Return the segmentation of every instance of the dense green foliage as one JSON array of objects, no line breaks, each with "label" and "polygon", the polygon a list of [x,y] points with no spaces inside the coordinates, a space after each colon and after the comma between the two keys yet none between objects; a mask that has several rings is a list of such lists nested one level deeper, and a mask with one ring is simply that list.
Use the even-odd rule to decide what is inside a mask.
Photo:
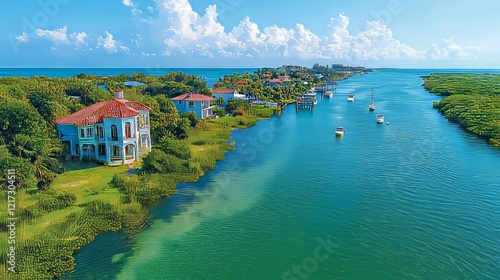
[{"label": "dense green foliage", "polygon": [[20,246],[18,253],[21,257],[18,262],[19,279],[50,279],[61,275],[75,266],[74,259],[72,255],[74,251],[93,240],[97,234],[108,231],[115,231],[121,228],[121,215],[111,204],[97,201],[82,206],[83,210],[75,214],[71,214],[65,222],[54,224],[45,231],[39,234],[33,239]]},{"label": "dense green foliage", "polygon": [[[160,76],[137,74],[102,77],[83,74],[65,79],[61,78],[35,77],[30,78],[12,77],[0,78],[0,167],[4,170],[8,168],[16,170],[17,197],[17,214],[22,222],[17,229],[19,233],[16,248],[18,257],[17,266],[20,279],[49,279],[60,276],[75,266],[72,253],[93,240],[98,233],[123,228],[129,233],[139,230],[147,224],[147,204],[175,193],[177,182],[195,180],[206,171],[215,167],[216,161],[223,159],[225,151],[234,148],[234,142],[228,141],[232,128],[244,128],[255,124],[258,118],[268,118],[274,111],[266,106],[249,106],[248,102],[230,101],[227,108],[215,108],[220,118],[205,120],[199,120],[193,112],[179,115],[170,97],[190,91],[210,94],[205,82],[194,76],[181,73],[171,73]],[[153,147],[152,152],[142,158],[142,164],[135,174],[124,174],[127,167],[110,167],[104,166],[91,168],[91,173],[72,171],[59,176],[69,163],[64,161],[62,148],[56,133],[55,120],[98,102],[109,99],[116,88],[125,88],[126,99],[140,102],[150,107],[150,125]],[[264,87],[258,73],[245,76],[255,82],[241,92],[250,89],[265,100],[280,100],[284,98],[294,98],[291,83],[286,87]],[[7,212],[0,214],[0,238],[7,236],[5,224]],[[145,82],[142,86],[127,88],[122,83],[131,80]],[[5,253],[0,258],[2,272],[0,278],[5,277]],[[297,81],[294,90],[304,91],[309,87]],[[0,195],[7,202],[6,184],[2,184]],[[0,250],[7,251],[7,244],[1,243]],[[225,117],[226,109],[235,117]],[[4,180],[7,172],[2,172],[0,179]],[[68,180],[63,183],[61,178]]]},{"label": "dense green foliage", "polygon": [[489,140],[492,145],[500,146],[500,75],[490,74],[434,74],[424,77],[424,88],[430,92],[447,96],[440,101],[434,103],[434,107],[438,109],[444,116],[450,120],[459,124],[467,130],[484,138]]},{"label": "dense green foliage", "polygon": [[[24,233],[26,228],[36,227],[40,220],[49,219],[53,212],[57,222],[40,225],[44,230],[39,233],[21,234],[18,238],[17,253],[19,257],[17,263],[20,279],[48,279],[61,274],[74,266],[73,252],[89,242],[100,232],[120,229],[122,223],[128,227],[134,227],[141,224],[146,218],[144,208],[141,204],[146,204],[169,195],[175,191],[175,185],[180,179],[162,178],[161,175],[188,171],[190,152],[189,148],[178,140],[188,137],[187,130],[197,126],[200,121],[191,113],[180,115],[169,97],[189,91],[209,92],[206,88],[206,83],[194,76],[181,73],[171,73],[161,76],[148,76],[141,74],[111,76],[103,77],[81,74],[75,77],[65,78],[31,77],[33,78],[9,77],[0,78],[0,166],[3,170],[16,169],[16,187],[28,196],[18,202],[18,214],[23,223],[17,230]],[[140,183],[132,188],[116,179],[115,185],[123,192],[123,202],[117,205],[93,200],[87,204],[78,203],[75,194],[52,191],[50,185],[59,173],[63,172],[63,161],[61,145],[56,133],[55,120],[77,111],[92,104],[109,99],[116,88],[125,89],[125,98],[143,103],[150,107],[151,133],[153,143],[162,143],[152,154],[151,161],[165,163],[159,171],[160,175],[127,176]],[[130,80],[142,81],[149,84],[133,88],[126,88],[122,83]],[[6,213],[2,213],[1,232],[2,238],[7,234],[5,224]],[[90,197],[98,193],[94,190],[83,194]],[[8,184],[2,184],[2,197],[6,194],[5,189]],[[6,172],[1,172],[0,179],[5,180]],[[2,251],[7,251],[6,244],[1,244]],[[156,159],[155,153],[164,153]],[[65,211],[72,213],[68,216],[64,216]],[[3,254],[0,260],[6,260]]]}]

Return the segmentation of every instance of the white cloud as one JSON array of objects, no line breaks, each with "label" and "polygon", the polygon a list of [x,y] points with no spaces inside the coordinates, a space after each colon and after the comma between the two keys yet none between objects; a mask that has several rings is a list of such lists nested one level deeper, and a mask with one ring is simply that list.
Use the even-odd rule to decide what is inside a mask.
[{"label": "white cloud", "polygon": [[329,35],[325,39],[325,41],[323,49],[326,53],[330,53],[333,58],[341,59],[350,58],[348,53],[350,49],[352,38],[347,29],[349,22],[349,18],[342,13],[340,13],[338,18],[331,18],[328,25],[329,29]]},{"label": "white cloud", "polygon": [[432,44],[426,52],[428,58],[432,60],[460,60],[473,59],[477,56],[474,55],[481,50],[477,47],[462,47],[454,42],[454,38],[452,35],[451,37],[444,39],[438,44]]},{"label": "white cloud", "polygon": [[101,47],[108,53],[113,54],[111,53],[116,53],[117,51],[116,41],[113,39],[113,35],[106,31],[106,36],[104,39],[101,35],[98,39],[98,43],[97,46],[98,48]]},{"label": "white cloud", "polygon": [[431,46],[426,50],[418,50],[394,38],[392,31],[389,27],[377,21],[367,22],[365,29],[355,34],[349,33],[349,18],[343,13],[331,18],[326,28],[326,35],[319,36],[300,23],[290,28],[286,28],[275,25],[261,27],[246,16],[235,26],[227,31],[219,20],[219,13],[216,5],[210,5],[201,13],[194,11],[189,0],[155,0],[156,7],[148,6],[149,16],[143,16],[142,11],[137,9],[138,4],[130,0],[122,0],[122,4],[131,8],[133,19],[139,26],[139,31],[131,32],[129,37],[125,39],[133,50],[119,42],[108,30],[103,37],[91,38],[84,32],[76,32],[68,34],[68,27],[52,30],[38,29],[34,35],[29,36],[24,33],[14,38],[21,44],[43,39],[52,42],[53,47],[71,46],[78,50],[92,50],[91,46],[111,54],[122,52],[144,56],[157,55],[176,56],[237,58],[241,57],[264,58],[310,59],[363,60],[415,60],[419,61],[432,60],[459,60],[475,58],[479,48],[459,46],[451,37]]},{"label": "white cloud", "polygon": [[158,31],[164,38],[164,55],[196,55],[213,57],[214,53],[226,57],[240,57],[244,56],[259,57],[287,57],[304,59],[321,58],[352,59],[366,60],[371,59],[376,60],[404,58],[409,59],[423,59],[423,53],[416,50],[394,38],[391,30],[386,26],[377,22],[368,22],[367,29],[355,35],[350,35],[348,30],[349,18],[342,13],[336,18],[332,18],[329,25],[329,34],[325,37],[321,38],[308,29],[302,24],[298,23],[294,28],[288,29],[276,25],[265,27],[262,31],[256,23],[251,21],[249,17],[246,17],[228,33],[218,19],[218,14],[215,4],[207,7],[204,14],[199,14],[193,10],[188,0],[157,0],[159,16],[151,26],[162,28]]},{"label": "white cloud", "polygon": [[70,35],[70,38],[74,40],[74,42],[76,49],[82,49],[88,47],[88,43],[86,41],[87,34],[85,32],[81,32],[79,33],[74,33]]},{"label": "white cloud", "polygon": [[70,43],[67,35],[67,25],[62,28],[53,30],[46,30],[38,29],[37,28],[35,38],[40,38],[47,39],[51,41],[56,45],[61,44],[68,44]]},{"label": "white cloud", "polygon": [[113,54],[118,52],[120,51],[124,52],[128,52],[130,51],[129,47],[125,46],[119,41],[115,40],[113,35],[107,31],[106,32],[106,37],[99,36],[96,47],[97,49],[101,48],[109,54]]},{"label": "white cloud", "polygon": [[23,33],[15,38],[17,40],[22,43],[26,43],[29,42],[29,39],[27,35],[23,32]]}]

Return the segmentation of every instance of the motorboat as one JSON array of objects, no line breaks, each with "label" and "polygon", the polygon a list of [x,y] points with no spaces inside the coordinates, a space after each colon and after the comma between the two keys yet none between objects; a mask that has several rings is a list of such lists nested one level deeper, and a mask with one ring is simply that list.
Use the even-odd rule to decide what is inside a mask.
[{"label": "motorboat", "polygon": [[350,94],[350,96],[349,94],[347,100],[350,102],[354,102],[354,94]]},{"label": "motorboat", "polygon": [[376,116],[376,120],[378,124],[383,124],[384,122],[384,115],[380,114]]},{"label": "motorboat", "polygon": [[332,91],[326,91],[324,94],[324,96],[328,97],[332,97],[333,94]]},{"label": "motorboat", "polygon": [[337,127],[335,131],[336,136],[343,136],[345,132],[345,129],[342,127]]}]

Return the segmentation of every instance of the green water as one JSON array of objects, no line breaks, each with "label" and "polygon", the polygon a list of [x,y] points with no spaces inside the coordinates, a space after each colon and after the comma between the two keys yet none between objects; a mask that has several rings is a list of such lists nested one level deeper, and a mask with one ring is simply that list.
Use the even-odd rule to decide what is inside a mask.
[{"label": "green water", "polygon": [[[180,194],[151,207],[152,225],[131,239],[122,233],[107,233],[99,236],[76,255],[77,267],[72,279],[499,279],[500,241],[500,151],[443,118],[432,106],[432,102],[440,98],[423,91],[419,76],[430,72],[423,70],[382,70],[363,76],[363,82],[356,76],[341,82],[333,97],[319,102],[313,111],[296,111],[291,106],[280,116],[268,121],[262,121],[250,129],[232,133],[238,149],[228,152],[225,159],[196,183],[178,185]],[[368,112],[372,84],[375,92],[375,112]],[[341,139],[335,138],[334,131],[337,126],[344,126],[347,134]],[[383,114],[390,125],[376,125],[375,114]],[[346,96],[351,93],[356,94],[356,102],[349,103]]]}]

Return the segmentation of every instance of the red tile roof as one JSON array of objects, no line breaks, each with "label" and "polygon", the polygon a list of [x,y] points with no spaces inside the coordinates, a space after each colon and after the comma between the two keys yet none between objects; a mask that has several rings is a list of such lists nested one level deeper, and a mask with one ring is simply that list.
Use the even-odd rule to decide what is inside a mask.
[{"label": "red tile roof", "polygon": [[133,101],[128,101],[124,99],[116,99],[114,98],[109,100],[96,103],[72,114],[55,121],[56,124],[90,125],[103,122],[103,118],[124,118],[136,116],[139,114],[139,110],[149,110],[149,107],[141,103]]},{"label": "red tile roof", "polygon": [[135,101],[125,101],[126,105],[136,110],[149,110],[151,109],[147,106],[139,102]]},{"label": "red tile roof", "polygon": [[225,94],[233,94],[235,90],[233,89],[225,89],[215,88],[217,89],[212,89],[212,93]]},{"label": "red tile roof", "polygon": [[178,100],[195,101],[202,101],[213,100],[214,98],[210,96],[203,95],[196,93],[188,93],[181,95],[171,99],[173,100]]},{"label": "red tile roof", "polygon": [[279,79],[272,79],[268,82],[273,83],[280,83],[283,81]]},{"label": "red tile roof", "polygon": [[241,85],[247,85],[248,83],[248,81],[244,80],[239,80],[235,83]]}]

